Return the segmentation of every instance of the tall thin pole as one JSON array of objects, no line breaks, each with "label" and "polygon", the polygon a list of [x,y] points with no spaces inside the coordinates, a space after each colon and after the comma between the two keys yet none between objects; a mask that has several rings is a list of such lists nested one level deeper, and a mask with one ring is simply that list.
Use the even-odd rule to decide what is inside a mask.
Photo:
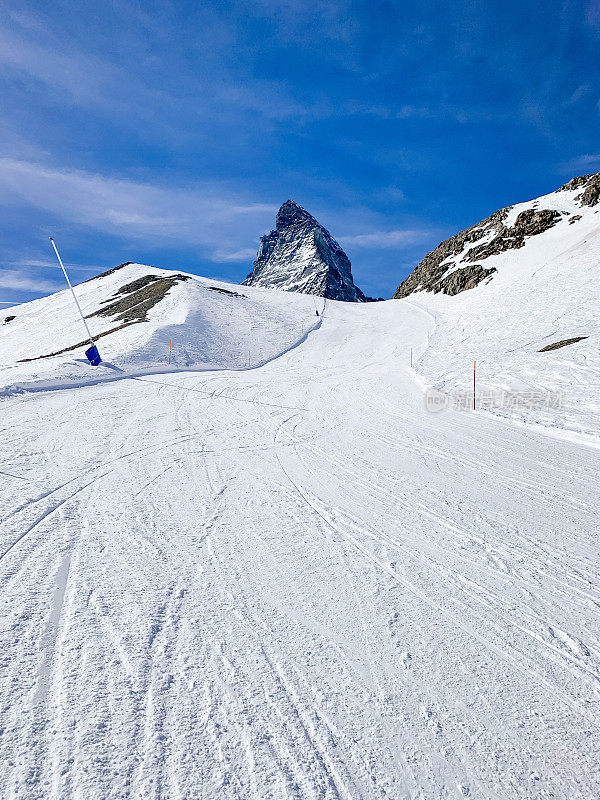
[{"label": "tall thin pole", "polygon": [[473,372],[473,410],[476,410],[476,361],[474,361]]},{"label": "tall thin pole", "polygon": [[90,341],[93,346],[95,344],[88,326],[74,291],[65,268],[58,251],[52,236],[50,240],[69,287],[83,323],[85,327]]},{"label": "tall thin pole", "polygon": [[411,369],[413,366],[413,349],[411,346],[410,351],[410,363]]}]

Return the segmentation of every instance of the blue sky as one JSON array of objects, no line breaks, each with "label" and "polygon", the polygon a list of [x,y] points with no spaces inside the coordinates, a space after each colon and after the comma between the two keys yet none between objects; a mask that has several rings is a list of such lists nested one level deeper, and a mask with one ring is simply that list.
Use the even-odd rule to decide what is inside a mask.
[{"label": "blue sky", "polygon": [[370,295],[387,297],[423,255],[442,239],[503,206],[548,192],[573,175],[600,171],[600,0],[581,2],[383,2],[268,0],[229,2],[110,2],[59,0],[53,3],[4,1],[0,27],[0,201],[0,303],[22,302],[63,287],[46,238],[53,234],[77,282],[127,259],[238,281],[250,270],[260,235],[272,228],[277,207],[290,197],[312,212],[346,248],[357,284]]}]

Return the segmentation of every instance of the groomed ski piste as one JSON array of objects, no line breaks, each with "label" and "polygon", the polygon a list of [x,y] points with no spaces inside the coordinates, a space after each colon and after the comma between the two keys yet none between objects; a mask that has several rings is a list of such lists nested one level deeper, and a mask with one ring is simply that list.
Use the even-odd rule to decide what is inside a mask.
[{"label": "groomed ski piste", "polygon": [[[600,795],[600,653],[598,375],[591,367],[581,382],[581,364],[595,367],[598,343],[590,260],[564,270],[551,306],[553,325],[523,302],[532,285],[497,307],[506,292],[503,275],[456,298],[420,293],[406,300],[354,305],[194,278],[174,284],[144,320],[97,339],[104,366],[86,366],[82,348],[39,360],[85,337],[68,291],[2,312],[16,318],[0,326],[2,360],[0,510],[1,638],[0,795],[8,800],[62,800],[72,798],[393,800],[450,798],[590,800]],[[464,411],[452,404],[437,414],[426,410],[425,387],[468,392],[473,358],[480,359],[487,384],[521,387],[535,373],[541,388],[563,392],[561,407]],[[75,288],[86,314],[92,314],[133,279],[174,274],[132,264]],[[555,331],[557,339],[587,334],[587,339],[554,352],[537,353]],[[94,336],[122,323],[94,315],[88,319]],[[579,303],[585,304],[575,327],[567,314]],[[509,360],[509,347],[520,348],[520,359]],[[456,333],[457,307],[465,333]],[[504,335],[503,313],[513,321]]]}]

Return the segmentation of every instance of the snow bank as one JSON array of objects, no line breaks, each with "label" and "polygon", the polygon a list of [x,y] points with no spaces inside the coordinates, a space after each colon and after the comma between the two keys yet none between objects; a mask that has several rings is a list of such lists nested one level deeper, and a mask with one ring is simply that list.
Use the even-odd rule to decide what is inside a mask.
[{"label": "snow bank", "polygon": [[[578,191],[558,191],[532,202],[517,205],[510,212],[511,219],[527,208],[555,209],[563,214],[562,219],[550,230],[527,239],[523,247],[489,257],[482,262],[486,268],[496,267],[497,272],[490,281],[452,297],[423,291],[410,295],[408,302],[432,315],[437,323],[428,348],[414,365],[425,381],[456,398],[472,387],[473,360],[477,360],[481,408],[511,419],[597,436],[599,432],[600,360],[599,308],[600,218],[598,209],[579,205],[575,200]],[[577,336],[588,337],[579,342],[547,352],[539,352],[544,346]]]},{"label": "snow bank", "polygon": [[[85,339],[85,331],[68,290],[15,307],[3,310],[0,320],[0,396],[7,396],[19,391],[76,386],[128,376],[186,370],[244,369],[265,363],[298,343],[320,321],[314,310],[322,308],[322,299],[298,296],[290,304],[288,295],[272,290],[243,287],[190,275],[189,280],[175,284],[161,301],[148,311],[147,320],[128,325],[105,335],[109,331],[124,324],[115,316],[89,316],[88,321],[93,337],[99,336],[98,344],[104,363],[96,369],[90,366],[84,356],[85,345],[50,357],[39,358],[80,343]],[[129,264],[75,287],[76,292],[85,315],[93,314],[115,297],[121,287],[143,276],[171,277],[182,274],[139,264]]]}]

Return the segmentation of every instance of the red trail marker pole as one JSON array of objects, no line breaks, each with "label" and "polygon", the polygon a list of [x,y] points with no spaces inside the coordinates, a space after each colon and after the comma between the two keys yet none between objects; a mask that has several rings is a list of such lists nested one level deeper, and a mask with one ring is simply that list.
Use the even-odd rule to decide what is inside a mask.
[{"label": "red trail marker pole", "polygon": [[473,372],[473,410],[476,410],[476,361],[474,361]]}]

